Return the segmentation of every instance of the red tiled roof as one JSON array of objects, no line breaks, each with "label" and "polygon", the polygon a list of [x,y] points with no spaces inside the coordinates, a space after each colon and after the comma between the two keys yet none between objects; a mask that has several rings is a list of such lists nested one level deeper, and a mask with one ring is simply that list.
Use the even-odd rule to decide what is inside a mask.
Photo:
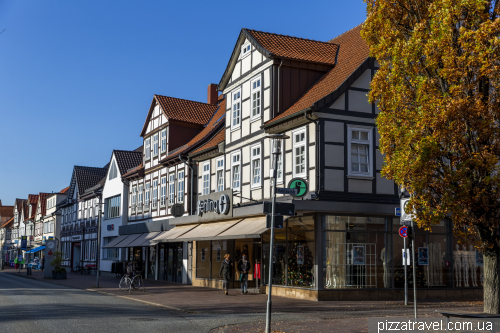
[{"label": "red tiled roof", "polygon": [[39,196],[40,196],[41,206],[41,215],[44,216],[46,215],[47,200],[46,200],[48,196],[52,194],[53,193],[40,193]]},{"label": "red tiled roof", "polygon": [[143,168],[143,163],[142,163],[136,167],[133,168],[129,170],[124,174],[123,173],[122,177],[125,177]]},{"label": "red tiled roof", "polygon": [[315,85],[310,88],[299,100],[283,113],[269,121],[266,124],[272,123],[287,116],[297,113],[313,105],[314,103],[338,89],[341,85],[369,56],[369,48],[365,41],[361,38],[360,32],[362,28],[362,24],[348,31],[329,41],[329,43],[334,43],[340,45],[337,63],[334,67],[322,76]]},{"label": "red tiled roof", "polygon": [[185,145],[178,149],[170,153],[163,161],[169,160],[176,157],[181,153],[187,151],[201,141],[212,136],[219,127],[222,122],[223,125],[225,121],[226,107],[226,100],[224,99],[218,104],[218,108],[215,114],[214,113],[207,125],[192,139]]},{"label": "red tiled roof", "polygon": [[194,151],[193,154],[198,152],[203,151],[207,149],[216,147],[217,145],[225,140],[225,128],[222,128],[214,137]]},{"label": "red tiled roof", "polygon": [[9,217],[9,218],[13,216],[14,208],[14,206],[0,206],[0,217]]},{"label": "red tiled roof", "polygon": [[65,193],[69,190],[69,186],[65,188],[60,191],[59,193]]},{"label": "red tiled roof", "polygon": [[216,105],[198,102],[154,94],[154,96],[169,119],[174,120],[204,125],[208,122],[218,106]]},{"label": "red tiled roof", "polygon": [[273,57],[282,57],[286,58],[334,65],[336,60],[337,52],[339,48],[338,45],[328,42],[317,41],[313,40],[278,34],[246,29],[246,30],[262,47],[270,52]]},{"label": "red tiled roof", "polygon": [[36,206],[38,202],[38,195],[29,194],[28,199],[28,204],[30,204],[35,207],[36,207]]}]

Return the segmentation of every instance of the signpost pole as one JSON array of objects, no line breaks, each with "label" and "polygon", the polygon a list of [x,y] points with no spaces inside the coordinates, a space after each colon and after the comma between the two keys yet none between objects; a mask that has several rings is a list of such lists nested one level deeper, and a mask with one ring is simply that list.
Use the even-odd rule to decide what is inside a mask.
[{"label": "signpost pole", "polygon": [[415,245],[414,238],[415,240],[414,233],[414,223],[412,218],[411,225],[411,231],[410,235],[411,239],[412,246],[411,244],[412,249],[411,250],[412,254],[413,268],[413,278],[414,298],[414,314],[416,320],[417,318],[417,296],[416,275],[416,271],[415,250]]},{"label": "signpost pole", "polygon": [[406,238],[403,238],[404,244],[403,262],[404,268],[404,272],[405,282],[404,286],[405,296],[405,304],[407,307],[408,303],[408,287],[407,268],[407,262],[408,258],[407,257],[407,253]]},{"label": "signpost pole", "polygon": [[101,208],[103,203],[99,201],[101,201],[101,196],[98,203],[99,207],[98,212],[98,228],[97,233],[96,256],[96,288],[99,288],[99,284],[100,260],[100,254],[101,248],[100,250],[101,230],[101,215],[102,217]]},{"label": "signpost pole", "polygon": [[278,156],[280,153],[278,145],[276,144],[278,140],[275,140],[272,154],[274,155],[273,172],[272,208],[271,223],[270,248],[269,261],[268,296],[266,316],[266,328],[265,333],[271,333],[271,321],[272,299],[272,282],[274,242],[274,232],[275,214],[276,198],[277,176],[277,164]]}]

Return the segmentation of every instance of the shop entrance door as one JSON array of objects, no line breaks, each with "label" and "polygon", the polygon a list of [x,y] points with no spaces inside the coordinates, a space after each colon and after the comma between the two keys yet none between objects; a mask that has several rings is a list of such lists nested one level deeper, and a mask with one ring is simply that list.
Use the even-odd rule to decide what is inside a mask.
[{"label": "shop entrance door", "polygon": [[164,271],[166,272],[164,280],[171,282],[175,282],[182,283],[182,260],[183,254],[182,243],[169,243],[165,245],[165,252],[166,254],[165,267]]},{"label": "shop entrance door", "polygon": [[78,265],[82,266],[81,265],[80,261],[81,255],[81,243],[73,243],[72,250],[71,263],[72,271],[74,271],[76,270]]}]

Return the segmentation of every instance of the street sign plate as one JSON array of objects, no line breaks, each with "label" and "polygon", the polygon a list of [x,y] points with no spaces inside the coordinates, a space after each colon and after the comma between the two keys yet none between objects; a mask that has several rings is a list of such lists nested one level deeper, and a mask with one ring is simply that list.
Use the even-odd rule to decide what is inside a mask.
[{"label": "street sign plate", "polygon": [[305,196],[308,192],[308,186],[307,182],[303,179],[299,178],[294,178],[289,182],[288,187],[288,188],[293,189],[297,189],[298,193],[294,196],[298,197],[302,197]]},{"label": "street sign plate", "polygon": [[401,219],[400,224],[400,225],[405,226],[411,226],[411,221],[402,221]]},{"label": "street sign plate", "polygon": [[[286,203],[280,203],[276,202],[275,213],[275,215],[295,215],[295,206],[294,204]],[[266,214],[272,214],[272,202],[267,202],[266,200],[263,205],[263,213]]]},{"label": "street sign plate", "polygon": [[404,226],[400,227],[399,231],[399,235],[404,238],[408,237],[408,228],[407,226]]},{"label": "street sign plate", "polygon": [[299,192],[297,188],[276,188],[276,193],[279,194],[291,195],[296,196]]},{"label": "street sign plate", "polygon": [[395,215],[397,216],[401,216],[401,208],[397,207],[396,209],[395,207]]},{"label": "street sign plate", "polygon": [[409,201],[411,199],[401,199],[400,202],[401,216],[401,220],[404,221],[412,221],[414,216],[414,212],[410,210],[409,205],[408,207]]},{"label": "street sign plate", "polygon": [[[283,216],[275,216],[275,219],[274,228],[282,229],[284,225],[284,220]],[[266,226],[268,229],[271,228],[271,221],[272,217],[271,215],[267,215],[266,218]]]}]

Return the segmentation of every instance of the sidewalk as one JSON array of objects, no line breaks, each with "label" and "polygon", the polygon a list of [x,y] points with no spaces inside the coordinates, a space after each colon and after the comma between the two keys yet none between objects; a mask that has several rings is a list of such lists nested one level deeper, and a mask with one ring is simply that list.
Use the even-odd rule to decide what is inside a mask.
[{"label": "sidewalk", "polygon": [[[119,281],[117,277],[100,276],[100,288],[95,288],[96,282],[96,275],[84,275],[69,273],[66,280],[43,279],[43,272],[33,270],[32,275],[28,277],[25,269],[19,273],[12,268],[5,268],[0,274],[10,274],[38,280],[64,286],[109,294],[126,298],[175,310],[187,312],[222,313],[264,313],[267,305],[267,294],[251,294],[241,295],[239,290],[230,290],[228,297],[222,290],[151,280],[145,280],[145,290],[126,292],[120,291],[118,287]],[[335,301],[323,301],[317,302],[273,296],[273,312],[299,312],[297,313],[324,311],[346,312],[357,311],[372,311],[377,312],[405,308],[402,301],[365,301],[361,302]],[[431,311],[442,308],[461,308],[471,310],[481,311],[482,302],[444,302],[420,301],[419,309]],[[407,312],[412,312],[409,307]]]}]

